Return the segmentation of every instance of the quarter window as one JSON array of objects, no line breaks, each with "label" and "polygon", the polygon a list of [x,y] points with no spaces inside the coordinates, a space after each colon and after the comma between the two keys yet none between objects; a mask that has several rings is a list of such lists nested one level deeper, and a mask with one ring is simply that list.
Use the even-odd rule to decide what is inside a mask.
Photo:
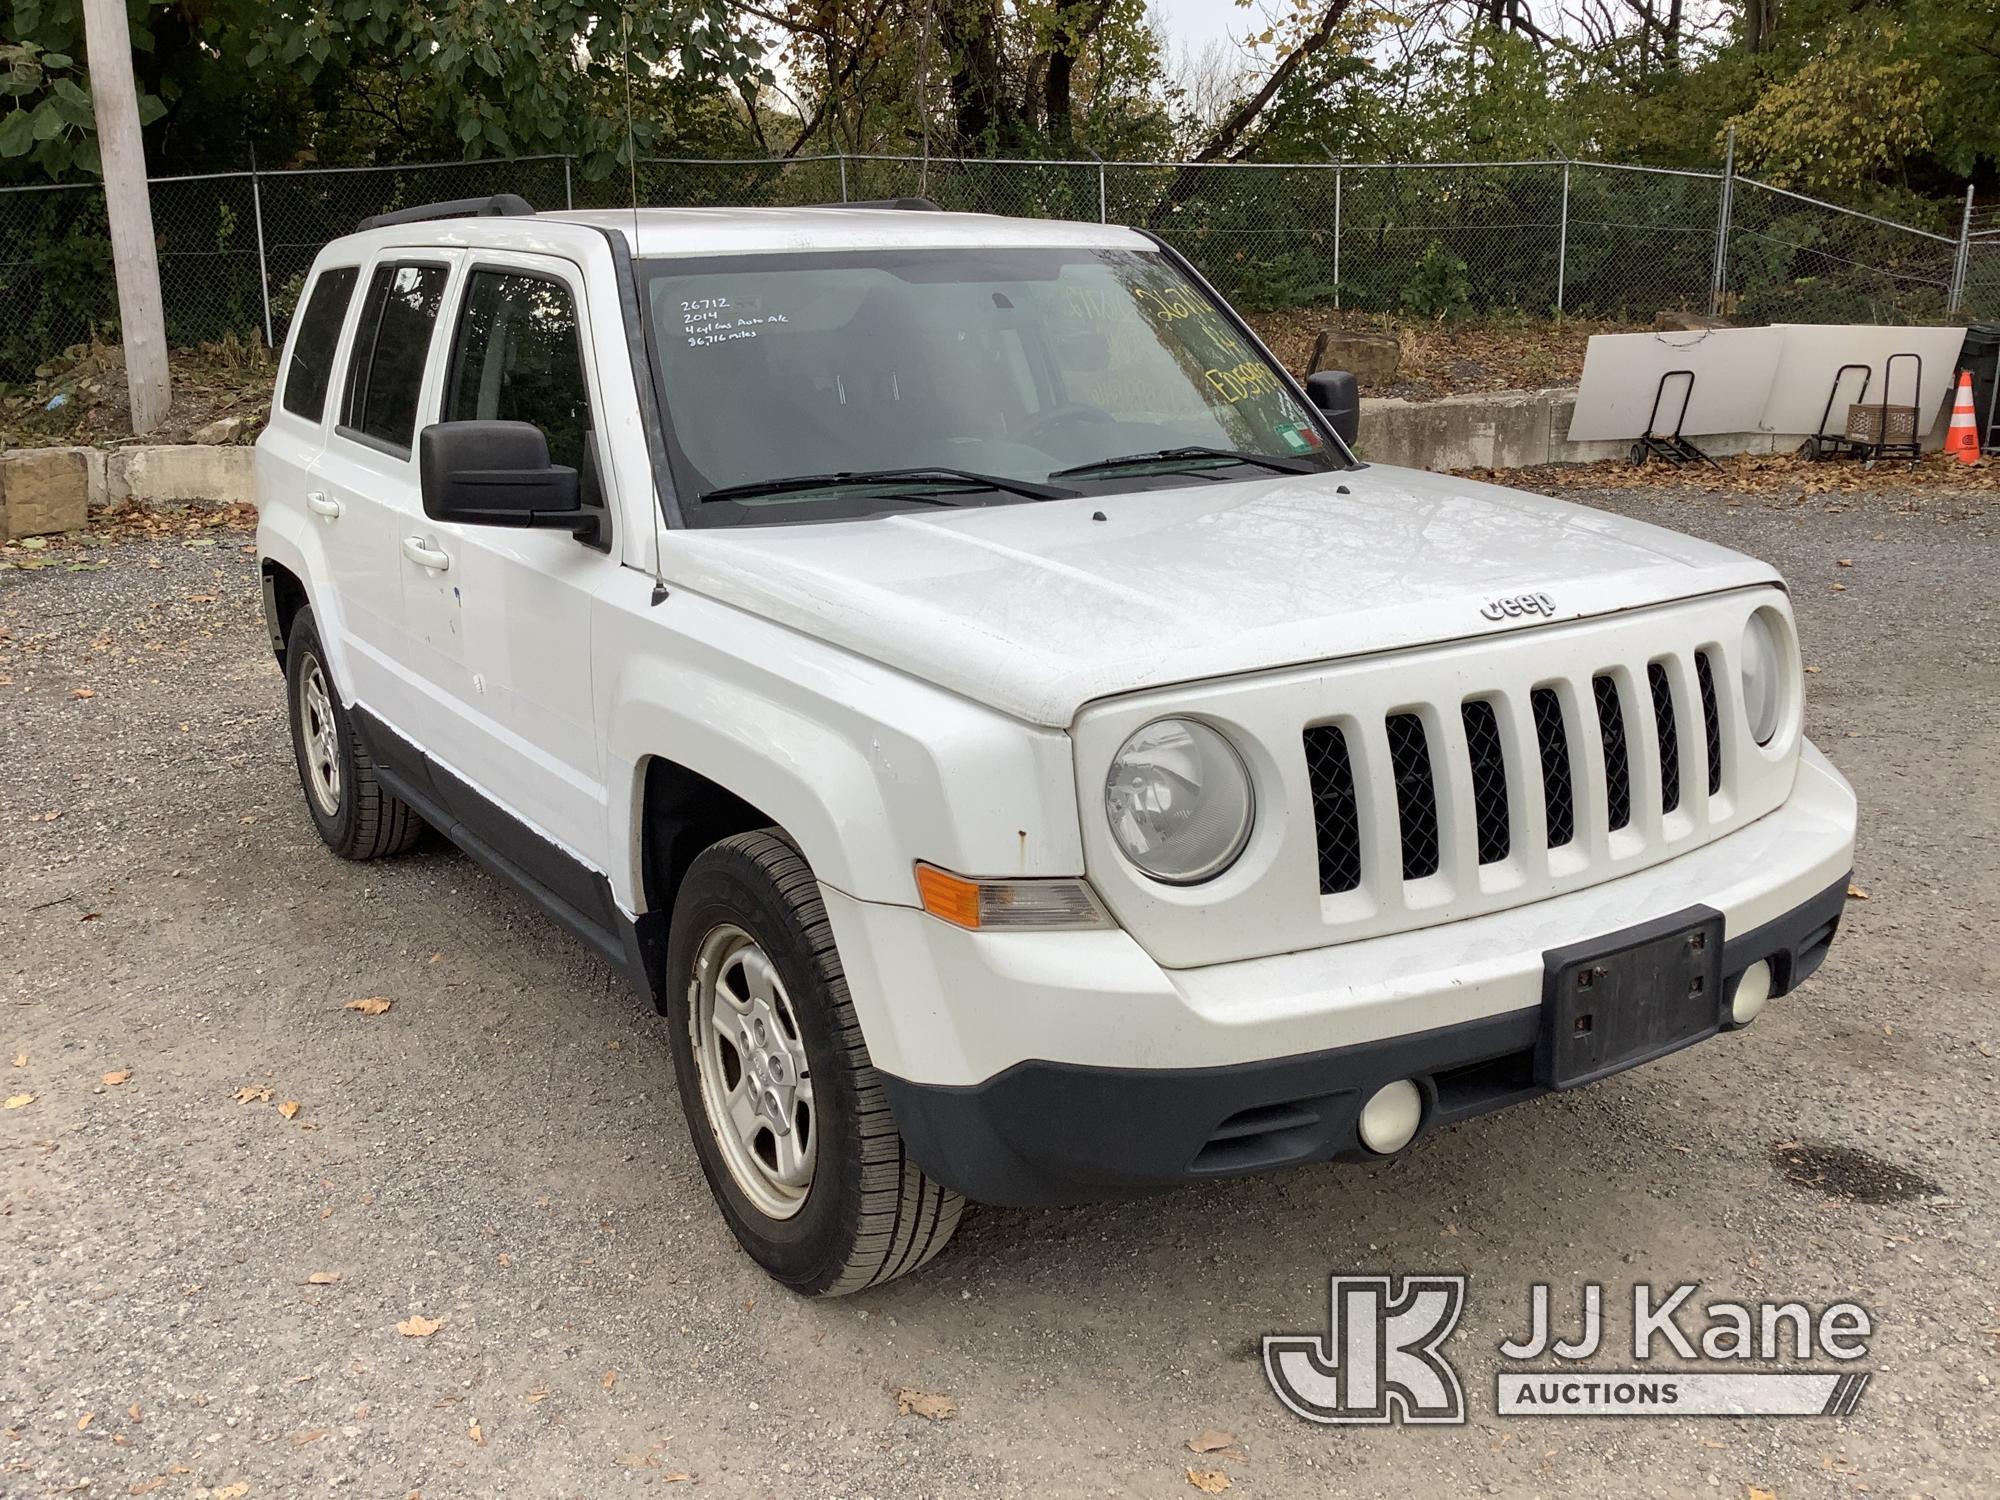
[{"label": "quarter window", "polygon": [[282,404],[285,410],[316,423],[323,415],[338,338],[359,272],[355,266],[325,270],[315,284],[301,317],[286,372]]},{"label": "quarter window", "polygon": [[583,470],[591,418],[574,301],[570,290],[560,282],[541,276],[478,270],[470,277],[456,338],[442,421],[507,420],[532,423],[546,434],[552,463]]},{"label": "quarter window", "polygon": [[445,267],[432,265],[385,265],[377,268],[370,283],[355,336],[343,422],[346,428],[406,452],[413,441],[420,390],[431,334],[437,316],[447,273]]}]

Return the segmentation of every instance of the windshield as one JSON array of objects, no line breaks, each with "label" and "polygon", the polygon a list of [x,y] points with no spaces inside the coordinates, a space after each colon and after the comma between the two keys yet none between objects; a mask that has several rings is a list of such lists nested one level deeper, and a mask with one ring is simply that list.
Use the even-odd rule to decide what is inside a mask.
[{"label": "windshield", "polygon": [[682,509],[691,524],[817,520],[938,504],[988,504],[1319,471],[1346,464],[1276,369],[1166,257],[1150,251],[1004,248],[769,254],[642,264]]}]

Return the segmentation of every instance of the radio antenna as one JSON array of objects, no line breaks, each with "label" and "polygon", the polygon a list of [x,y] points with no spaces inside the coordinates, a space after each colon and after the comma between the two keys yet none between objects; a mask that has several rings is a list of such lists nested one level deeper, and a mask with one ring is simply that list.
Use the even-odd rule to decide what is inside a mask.
[{"label": "radio antenna", "polygon": [[[632,220],[632,259],[636,261],[640,248],[640,225],[637,168],[637,151],[632,92],[632,62],[629,32],[629,5],[620,4],[621,48],[627,138],[628,182]],[[655,492],[650,507],[655,550],[653,561],[654,585],[649,603],[655,608],[669,596],[664,576],[663,497],[656,476],[653,487]],[[646,294],[642,284],[634,288],[640,297]],[[646,320],[641,316],[643,337]],[[635,378],[646,378],[635,370]],[[642,315],[635,306],[634,315]]]}]

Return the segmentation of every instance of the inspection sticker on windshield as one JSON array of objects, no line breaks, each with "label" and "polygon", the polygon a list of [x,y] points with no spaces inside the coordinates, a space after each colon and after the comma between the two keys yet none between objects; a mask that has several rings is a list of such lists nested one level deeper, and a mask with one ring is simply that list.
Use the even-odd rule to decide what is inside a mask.
[{"label": "inspection sticker on windshield", "polygon": [[736,340],[757,337],[762,328],[789,322],[785,314],[763,312],[761,298],[731,298],[724,295],[681,300],[680,306],[687,343],[690,348],[700,348]]},{"label": "inspection sticker on windshield", "polygon": [[1308,452],[1321,448],[1322,440],[1318,432],[1307,423],[1294,422],[1278,424],[1275,430],[1278,437],[1294,452]]}]

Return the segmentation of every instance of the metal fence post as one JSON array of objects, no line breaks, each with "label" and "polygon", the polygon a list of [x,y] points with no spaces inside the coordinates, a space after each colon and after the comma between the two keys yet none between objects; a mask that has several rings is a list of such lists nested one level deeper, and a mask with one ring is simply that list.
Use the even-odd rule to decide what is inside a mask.
[{"label": "metal fence post", "polygon": [[1974,203],[1974,187],[1970,182],[1967,186],[1959,240],[1955,256],[1945,315],[1952,318],[1959,313],[1969,266],[1969,252]]},{"label": "metal fence post", "polygon": [[1567,228],[1571,178],[1571,163],[1566,157],[1563,164],[1558,251],[1558,259],[1555,308],[1558,319],[1563,315],[1566,275],[1566,256]]},{"label": "metal fence post", "polygon": [[1727,262],[1727,243],[1733,203],[1735,126],[1727,127],[1724,170],[1719,191],[1717,239],[1711,285],[1710,316],[1720,316],[1724,298]]},{"label": "metal fence post", "polygon": [[844,204],[849,201],[849,194],[847,168],[847,158],[844,150],[837,153],[841,200]]},{"label": "metal fence post", "polygon": [[250,174],[253,199],[253,208],[265,337],[268,349],[276,350],[271,302],[270,283],[266,256],[264,228],[262,217],[260,177],[253,144],[250,150],[251,169]]},{"label": "metal fence post", "polygon": [[574,209],[571,169],[571,158],[566,153],[563,158],[563,167],[565,191],[565,210]]}]

